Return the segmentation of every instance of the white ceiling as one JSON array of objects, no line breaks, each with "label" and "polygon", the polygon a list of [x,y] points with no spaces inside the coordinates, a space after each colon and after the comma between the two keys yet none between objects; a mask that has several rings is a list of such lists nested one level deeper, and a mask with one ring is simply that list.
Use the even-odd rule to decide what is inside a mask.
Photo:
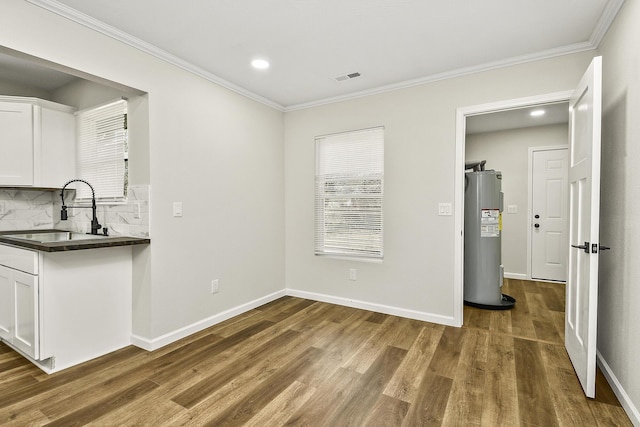
[{"label": "white ceiling", "polygon": [[4,81],[21,85],[35,88],[50,92],[63,86],[76,79],[77,77],[38,64],[31,60],[0,50],[0,78]]},{"label": "white ceiling", "polygon": [[[141,0],[27,0],[142,49],[225,86],[283,110],[289,110],[531,60],[595,48],[624,0],[237,0],[193,0],[171,1]],[[261,71],[251,68],[250,61],[255,58],[269,59],[271,69]],[[339,82],[334,77],[354,72],[361,72],[361,77]]]},{"label": "white ceiling", "polygon": [[[569,106],[568,102],[560,102],[551,104],[539,105],[477,115],[467,117],[466,124],[466,134],[472,134],[508,130],[539,126],[561,124],[567,124],[569,119]],[[532,116],[531,112],[536,110],[543,111],[544,114],[537,116]]]}]

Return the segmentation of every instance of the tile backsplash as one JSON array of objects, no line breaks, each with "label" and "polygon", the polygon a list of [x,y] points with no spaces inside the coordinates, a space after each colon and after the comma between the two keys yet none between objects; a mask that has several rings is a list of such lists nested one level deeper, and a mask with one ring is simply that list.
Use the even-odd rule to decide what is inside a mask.
[{"label": "tile backsplash", "polygon": [[53,228],[53,205],[52,192],[44,191],[19,190],[13,189],[4,189],[0,188],[0,231],[39,229],[48,229]]},{"label": "tile backsplash", "polygon": [[[8,189],[0,189],[0,231],[40,229],[49,229],[53,228],[87,233],[90,229],[91,215],[91,208],[68,208],[68,221],[60,221],[61,200],[59,190],[55,192]],[[98,204],[97,209],[97,216],[100,224],[109,229],[109,235],[121,235],[137,237],[149,237],[150,201],[150,185],[129,185],[127,203],[109,204]],[[72,192],[65,199],[67,205],[76,205],[75,201],[71,198]]]}]

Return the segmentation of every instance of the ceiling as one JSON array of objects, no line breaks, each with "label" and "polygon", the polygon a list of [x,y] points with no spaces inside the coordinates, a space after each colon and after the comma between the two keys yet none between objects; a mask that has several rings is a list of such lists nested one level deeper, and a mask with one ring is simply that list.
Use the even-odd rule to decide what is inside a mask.
[{"label": "ceiling", "polygon": [[5,81],[50,92],[66,85],[77,78],[76,77],[66,73],[58,71],[54,69],[43,66],[29,59],[9,53],[4,52],[0,49],[0,78]]},{"label": "ceiling", "polygon": [[[556,103],[519,108],[496,112],[468,116],[466,122],[466,134],[472,134],[516,129],[540,126],[560,124],[567,124],[569,120],[569,102],[560,102]],[[532,111],[543,111],[542,115],[531,116]]]},{"label": "ceiling", "polygon": [[[162,58],[238,92],[285,111],[532,60],[591,49],[597,46],[624,0],[354,0],[187,0],[177,1],[131,0],[26,0]],[[272,66],[266,70],[254,70],[249,63],[256,58],[268,59]],[[335,77],[358,72],[360,77],[337,82]]]}]

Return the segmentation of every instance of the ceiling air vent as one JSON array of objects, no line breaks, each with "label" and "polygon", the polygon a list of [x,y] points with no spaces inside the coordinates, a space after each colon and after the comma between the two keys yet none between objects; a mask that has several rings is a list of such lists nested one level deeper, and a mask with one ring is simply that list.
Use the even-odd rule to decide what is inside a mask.
[{"label": "ceiling air vent", "polygon": [[335,80],[339,82],[340,82],[356,78],[361,76],[362,75],[358,72],[354,72],[352,73],[341,75],[334,77]]}]

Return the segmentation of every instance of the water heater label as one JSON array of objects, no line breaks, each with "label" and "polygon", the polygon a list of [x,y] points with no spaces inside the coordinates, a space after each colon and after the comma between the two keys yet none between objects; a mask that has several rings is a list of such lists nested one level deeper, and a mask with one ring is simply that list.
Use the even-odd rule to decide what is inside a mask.
[{"label": "water heater label", "polygon": [[480,229],[481,237],[500,237],[501,225],[501,217],[499,209],[481,209],[481,220]]}]

